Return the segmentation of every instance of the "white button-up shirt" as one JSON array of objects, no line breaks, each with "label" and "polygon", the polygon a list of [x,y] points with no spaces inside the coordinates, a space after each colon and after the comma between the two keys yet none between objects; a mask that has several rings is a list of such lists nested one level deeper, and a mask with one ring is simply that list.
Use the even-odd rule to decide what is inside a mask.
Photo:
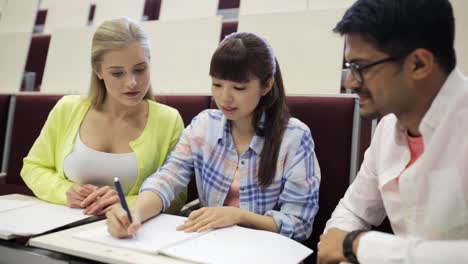
[{"label": "white button-up shirt", "polygon": [[[360,240],[357,256],[361,264],[372,263],[468,263],[468,79],[456,68],[449,76],[423,118],[419,128],[424,140],[424,152],[416,162],[405,170],[410,158],[410,152],[407,141],[407,130],[403,128],[394,115],[388,115],[380,121],[371,144],[365,155],[365,159],[357,176],[339,203],[327,225],[325,230],[335,227],[348,231],[359,229],[369,229],[371,225],[379,225],[388,214],[395,235],[372,231],[364,234]],[[395,192],[385,186],[393,181],[399,176],[399,199],[394,199]],[[391,210],[396,207],[401,210]]]}]

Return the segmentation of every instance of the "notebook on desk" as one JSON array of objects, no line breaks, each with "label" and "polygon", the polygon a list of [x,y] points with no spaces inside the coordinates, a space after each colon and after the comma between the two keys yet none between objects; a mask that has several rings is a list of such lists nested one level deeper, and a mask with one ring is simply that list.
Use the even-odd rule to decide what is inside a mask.
[{"label": "notebook on desk", "polygon": [[0,196],[0,239],[11,239],[20,236],[31,236],[43,233],[90,217],[91,216],[83,214],[83,209],[74,209],[63,206],[45,202],[33,197],[16,194],[10,195]]},{"label": "notebook on desk", "polygon": [[234,226],[200,233],[186,233],[182,231],[176,231],[176,227],[184,222],[185,217],[162,214],[145,223],[133,238],[117,239],[108,234],[106,226],[102,226],[74,234],[74,238],[101,243],[112,246],[136,250],[154,254],[161,254],[180,259],[201,263],[298,263],[311,254],[312,250],[295,241],[275,233]]}]

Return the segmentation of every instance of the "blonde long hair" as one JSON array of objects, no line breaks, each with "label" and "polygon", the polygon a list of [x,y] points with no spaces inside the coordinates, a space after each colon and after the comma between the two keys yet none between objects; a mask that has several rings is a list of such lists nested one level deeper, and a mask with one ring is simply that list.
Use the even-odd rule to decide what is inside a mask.
[{"label": "blonde long hair", "polygon": [[[107,93],[104,81],[99,79],[96,73],[100,71],[103,58],[105,54],[113,50],[123,48],[135,42],[140,43],[149,59],[151,57],[148,37],[141,27],[134,21],[126,17],[115,19],[105,21],[99,26],[94,34],[92,41],[91,54],[91,63],[92,69],[90,89],[88,98],[91,100],[91,104],[96,108],[100,108],[104,101]],[[150,87],[144,97],[144,99],[154,100],[154,98]]]}]

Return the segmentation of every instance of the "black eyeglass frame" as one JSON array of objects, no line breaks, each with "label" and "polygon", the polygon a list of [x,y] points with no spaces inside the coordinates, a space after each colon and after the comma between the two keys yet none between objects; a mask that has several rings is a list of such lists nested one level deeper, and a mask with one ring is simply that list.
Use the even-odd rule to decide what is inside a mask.
[{"label": "black eyeglass frame", "polygon": [[406,55],[395,56],[391,56],[362,66],[354,62],[345,62],[345,69],[348,70],[359,83],[359,84],[363,84],[364,80],[363,73],[363,71],[377,65],[389,62],[401,60],[401,59],[407,57],[407,53]]}]

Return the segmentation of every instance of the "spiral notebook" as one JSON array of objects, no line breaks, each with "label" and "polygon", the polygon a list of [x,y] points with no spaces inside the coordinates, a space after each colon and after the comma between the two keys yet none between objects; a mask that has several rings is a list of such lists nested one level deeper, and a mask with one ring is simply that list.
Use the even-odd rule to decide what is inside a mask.
[{"label": "spiral notebook", "polygon": [[132,249],[152,254],[159,254],[200,263],[251,263],[298,263],[311,254],[312,250],[293,240],[276,233],[235,226],[198,233],[186,233],[182,231],[177,231],[176,227],[184,222],[187,218],[173,215],[161,214],[145,223],[134,237],[123,239],[118,239],[110,236],[105,226],[77,233],[73,237],[80,239],[101,243],[113,246]]}]

